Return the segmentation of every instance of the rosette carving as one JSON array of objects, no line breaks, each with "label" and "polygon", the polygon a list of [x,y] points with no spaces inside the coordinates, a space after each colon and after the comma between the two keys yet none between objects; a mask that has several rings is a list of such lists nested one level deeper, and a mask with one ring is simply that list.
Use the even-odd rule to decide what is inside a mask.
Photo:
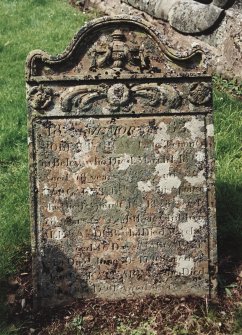
[{"label": "rosette carving", "polygon": [[29,98],[28,99],[31,106],[32,107],[37,110],[43,110],[47,108],[51,105],[53,97],[53,90],[50,88],[41,86],[37,87],[37,86],[32,88],[29,94]]},{"label": "rosette carving", "polygon": [[195,83],[191,85],[189,94],[188,98],[190,102],[196,105],[202,105],[207,103],[211,101],[212,95],[211,88],[209,84],[203,82],[201,83]]},{"label": "rosette carving", "polygon": [[182,101],[181,95],[179,93],[174,87],[165,84],[161,85],[153,84],[143,84],[130,86],[120,83],[109,86],[104,84],[99,86],[84,86],[69,90],[66,91],[61,98],[61,105],[64,112],[70,112],[87,111],[93,108],[94,104],[99,100],[104,100],[106,103],[105,110],[109,112],[128,112],[137,101],[139,99],[141,100],[141,104],[150,106],[151,107],[156,107],[160,105],[166,106],[166,107],[171,109],[179,107]]}]

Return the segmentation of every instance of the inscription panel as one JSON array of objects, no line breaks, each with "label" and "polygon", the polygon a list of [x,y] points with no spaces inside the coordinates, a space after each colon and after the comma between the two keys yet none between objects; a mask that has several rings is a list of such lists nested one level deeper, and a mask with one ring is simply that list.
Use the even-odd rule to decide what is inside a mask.
[{"label": "inscription panel", "polygon": [[39,229],[43,253],[44,268],[49,269],[41,274],[45,284],[44,293],[52,296],[56,294],[71,295],[78,297],[93,296],[106,297],[108,290],[110,298],[123,298],[130,294],[136,294],[141,289],[142,295],[161,292],[172,293],[176,291],[191,292],[191,288],[195,292],[207,290],[208,280],[208,229],[207,210],[206,149],[205,116],[166,116],[133,118],[125,117],[117,119],[106,118],[38,119],[35,124],[35,139],[36,147]]},{"label": "inscription panel", "polygon": [[212,101],[211,78],[207,75],[206,62],[201,51],[194,49],[188,52],[171,51],[164,38],[149,24],[138,18],[123,17],[97,19],[80,30],[64,53],[54,57],[38,50],[29,54],[26,67],[29,132],[30,182],[34,294],[37,307],[70,303],[76,298],[95,298],[110,299],[139,298],[148,295],[214,295],[216,286],[216,239],[214,177]]}]

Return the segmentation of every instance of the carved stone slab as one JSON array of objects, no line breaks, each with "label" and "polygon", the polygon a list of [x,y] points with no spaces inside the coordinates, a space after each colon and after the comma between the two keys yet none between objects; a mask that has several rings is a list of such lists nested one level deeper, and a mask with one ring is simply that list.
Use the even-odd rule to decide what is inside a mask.
[{"label": "carved stone slab", "polygon": [[98,19],[88,24],[76,35],[68,49],[61,55],[53,57],[41,51],[32,51],[27,60],[27,94],[29,118],[29,137],[32,235],[34,284],[37,305],[41,306],[54,305],[71,302],[76,298],[96,298],[108,299],[137,298],[152,294],[157,295],[185,295],[212,296],[216,291],[216,237],[214,189],[213,130],[211,92],[211,78],[205,74],[202,52],[198,50],[182,55],[168,50],[159,34],[152,26],[137,18],[124,16]]}]

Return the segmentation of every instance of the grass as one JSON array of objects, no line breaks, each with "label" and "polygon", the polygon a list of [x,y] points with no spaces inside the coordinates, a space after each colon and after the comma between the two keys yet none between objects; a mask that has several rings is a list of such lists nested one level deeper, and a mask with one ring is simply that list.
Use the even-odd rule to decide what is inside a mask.
[{"label": "grass", "polygon": [[[30,247],[30,239],[28,205],[27,144],[25,90],[24,67],[26,56],[32,49],[41,49],[53,54],[62,52],[76,32],[88,17],[77,11],[69,5],[67,0],[0,0],[0,70],[0,104],[1,108],[0,119],[0,145],[1,149],[0,160],[0,199],[1,203],[0,222],[0,314],[4,309],[4,284],[9,276],[15,273],[22,261],[25,253]],[[216,157],[217,171],[216,176],[219,255],[221,267],[221,283],[229,290],[229,285],[234,281],[234,277],[224,277],[223,269],[229,269],[230,273],[234,273],[242,258],[242,166],[241,147],[242,125],[242,103],[232,98],[223,92],[224,88],[219,86],[220,81],[216,80],[217,89],[214,95],[216,142]],[[242,311],[240,307],[235,311],[234,334],[242,334]],[[119,333],[142,334],[145,322],[141,324],[136,330],[122,324]],[[17,327],[0,331],[0,335],[9,334],[20,334]],[[182,330],[182,326],[177,325],[177,330],[173,330],[175,334],[186,334],[186,330]]]},{"label": "grass", "polygon": [[[25,97],[25,80],[24,71],[27,54],[33,49],[41,49],[53,54],[62,53],[77,30],[84,24],[88,17],[70,6],[67,1],[53,0],[0,0],[0,104],[1,108],[0,119],[0,146],[1,150],[0,159],[0,201],[1,205],[0,218],[0,283],[15,272],[24,254],[25,250],[30,248],[30,242],[28,198],[28,174],[27,147],[26,143],[27,135],[26,125],[27,121]],[[1,284],[0,293],[2,298],[3,283]],[[0,299],[0,313],[2,308],[2,299]]]},{"label": "grass", "polygon": [[216,186],[217,208],[218,242],[219,259],[221,266],[221,270],[223,270],[223,264],[230,262],[232,267],[237,265],[242,259],[242,172],[242,157],[241,153],[242,133],[242,103],[229,97],[228,95],[215,91],[214,98],[216,146]]},{"label": "grass", "polygon": [[1,127],[0,140],[1,151],[0,162],[1,173],[0,178],[0,197],[1,201],[0,226],[0,280],[16,270],[16,257],[29,243],[28,185],[27,167],[26,124],[25,81],[24,72],[26,56],[33,49],[42,49],[52,54],[60,53],[64,50],[77,30],[83,25],[87,17],[70,6],[67,1],[53,0],[49,1],[43,0],[0,0],[0,30],[1,34],[0,45],[0,66],[1,70],[0,85],[0,94],[1,108],[0,123]]},{"label": "grass", "polygon": [[141,334],[150,335],[156,335],[156,333],[154,329],[152,329],[152,324],[156,325],[154,320],[150,320],[146,322],[142,322],[137,328],[133,329],[127,325],[121,323],[117,328],[118,334],[123,335],[143,335]]}]

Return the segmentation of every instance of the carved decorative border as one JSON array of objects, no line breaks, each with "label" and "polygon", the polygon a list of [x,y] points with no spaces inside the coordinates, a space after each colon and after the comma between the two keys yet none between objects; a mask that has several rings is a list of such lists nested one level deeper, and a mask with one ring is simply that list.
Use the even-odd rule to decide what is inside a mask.
[{"label": "carved decorative border", "polygon": [[[30,81],[37,77],[36,72],[38,66],[38,62],[42,62],[45,66],[52,65],[62,65],[69,60],[78,47],[83,44],[88,35],[102,26],[102,29],[112,27],[116,24],[122,23],[131,24],[137,28],[141,28],[156,42],[159,47],[161,52],[165,55],[167,59],[182,66],[195,59],[198,55],[200,56],[204,53],[199,49],[191,50],[187,52],[174,52],[169,49],[167,42],[163,35],[159,32],[149,23],[148,23],[139,17],[129,16],[123,15],[125,16],[106,17],[100,18],[86,24],[75,36],[72,41],[72,42],[62,54],[56,56],[52,56],[45,52],[40,50],[34,50],[28,55],[26,63],[26,80]],[[51,79],[51,76],[46,79]],[[65,78],[61,79],[65,81]]]},{"label": "carved decorative border", "polygon": [[72,111],[72,108],[76,109],[80,109],[83,111],[87,111],[93,107],[93,103],[98,100],[106,100],[107,106],[110,112],[115,112],[119,111],[121,107],[125,107],[124,111],[128,112],[132,106],[135,98],[140,97],[147,101],[148,105],[153,107],[163,105],[172,108],[176,108],[180,106],[182,98],[178,91],[172,86],[165,84],[159,85],[151,83],[152,84],[141,84],[135,85],[130,88],[121,83],[117,83],[110,86],[103,84],[99,86],[83,86],[72,89],[67,89],[61,97],[61,105],[63,112],[67,113]]}]

